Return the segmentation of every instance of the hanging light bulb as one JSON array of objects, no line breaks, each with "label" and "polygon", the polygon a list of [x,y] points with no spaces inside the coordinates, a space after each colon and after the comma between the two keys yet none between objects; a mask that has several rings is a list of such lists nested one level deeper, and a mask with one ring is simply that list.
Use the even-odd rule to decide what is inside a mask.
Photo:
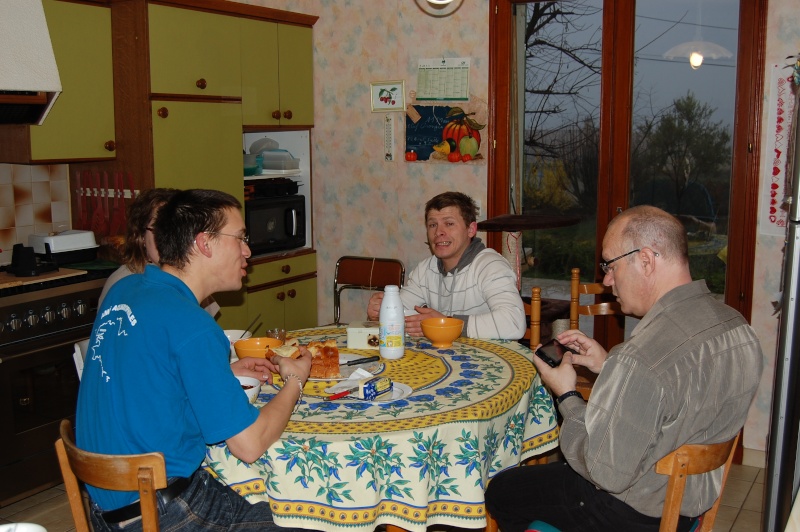
[{"label": "hanging light bulb", "polygon": [[689,59],[691,68],[695,70],[701,66],[705,58],[716,59],[725,58],[729,58],[733,56],[732,52],[717,44],[703,40],[701,32],[702,26],[702,1],[698,6],[698,20],[693,41],[684,42],[673,47],[664,53],[663,57],[667,59],[676,59],[685,57]]}]

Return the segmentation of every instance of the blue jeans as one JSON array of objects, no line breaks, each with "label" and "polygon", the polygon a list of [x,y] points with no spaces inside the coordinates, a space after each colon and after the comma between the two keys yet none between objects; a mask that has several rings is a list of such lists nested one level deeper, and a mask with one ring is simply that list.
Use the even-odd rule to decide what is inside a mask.
[{"label": "blue jeans", "polygon": [[[485,498],[487,510],[497,522],[501,532],[524,532],[532,521],[540,520],[564,532],[658,532],[661,519],[642,514],[620,500],[597,488],[578,474],[565,461],[540,465],[514,467],[500,473],[492,479],[488,486]],[[688,531],[697,519],[681,516],[678,525],[678,532]]]},{"label": "blue jeans", "polygon": [[[265,502],[251,504],[230,488],[217,481],[204,470],[199,470],[193,475],[191,483],[182,494],[165,505],[159,499],[159,523],[162,532],[177,531],[237,530],[252,530],[282,532],[289,530],[274,524],[269,503]],[[92,506],[91,519],[95,531],[142,531],[142,523],[140,518],[123,527],[107,524],[102,518],[102,511],[94,502]]]}]

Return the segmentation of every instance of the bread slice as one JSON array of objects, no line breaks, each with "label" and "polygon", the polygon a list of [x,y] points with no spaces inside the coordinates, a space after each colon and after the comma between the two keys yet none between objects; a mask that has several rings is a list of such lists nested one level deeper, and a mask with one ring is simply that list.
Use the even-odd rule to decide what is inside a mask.
[{"label": "bread slice", "polygon": [[321,379],[334,379],[343,378],[340,372],[338,348],[334,339],[330,339],[323,342],[316,341],[309,343],[308,348],[312,355],[312,362],[310,378]]},{"label": "bread slice", "polygon": [[267,358],[276,355],[283,357],[290,358],[298,358],[300,354],[299,348],[295,345],[284,345],[276,347],[270,348],[271,354],[267,352]]}]

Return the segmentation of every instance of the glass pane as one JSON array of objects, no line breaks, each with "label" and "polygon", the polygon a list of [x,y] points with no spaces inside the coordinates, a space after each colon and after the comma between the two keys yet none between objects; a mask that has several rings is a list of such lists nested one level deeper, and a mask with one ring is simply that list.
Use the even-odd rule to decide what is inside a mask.
[{"label": "glass pane", "polygon": [[[690,262],[693,278],[705,278],[711,292],[724,295],[731,172],[731,158],[734,111],[739,2],[735,0],[698,0],[665,2],[657,0],[637,0],[636,27],[630,205],[653,204],[670,212],[683,220],[689,238]],[[690,65],[690,55],[698,52],[704,56],[699,66]]]},{"label": "glass pane", "polygon": [[577,216],[580,221],[566,227],[524,231],[522,238],[522,294],[530,295],[530,286],[541,286],[545,298],[569,299],[570,269],[580,267],[582,280],[593,280],[595,253],[600,102],[600,76],[602,25],[602,0],[581,0],[576,2],[539,2],[518,6],[516,15],[517,93],[512,100],[516,102],[516,150],[517,172],[512,199],[515,212],[526,214],[547,214]]}]

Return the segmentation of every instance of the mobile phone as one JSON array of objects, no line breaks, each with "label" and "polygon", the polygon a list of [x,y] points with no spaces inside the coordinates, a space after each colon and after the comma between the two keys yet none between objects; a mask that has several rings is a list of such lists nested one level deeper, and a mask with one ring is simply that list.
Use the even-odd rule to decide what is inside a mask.
[{"label": "mobile phone", "polygon": [[567,352],[575,353],[555,339],[553,339],[544,344],[538,349],[534,353],[543,360],[550,366],[554,368],[558,366],[561,362],[564,354]]}]

